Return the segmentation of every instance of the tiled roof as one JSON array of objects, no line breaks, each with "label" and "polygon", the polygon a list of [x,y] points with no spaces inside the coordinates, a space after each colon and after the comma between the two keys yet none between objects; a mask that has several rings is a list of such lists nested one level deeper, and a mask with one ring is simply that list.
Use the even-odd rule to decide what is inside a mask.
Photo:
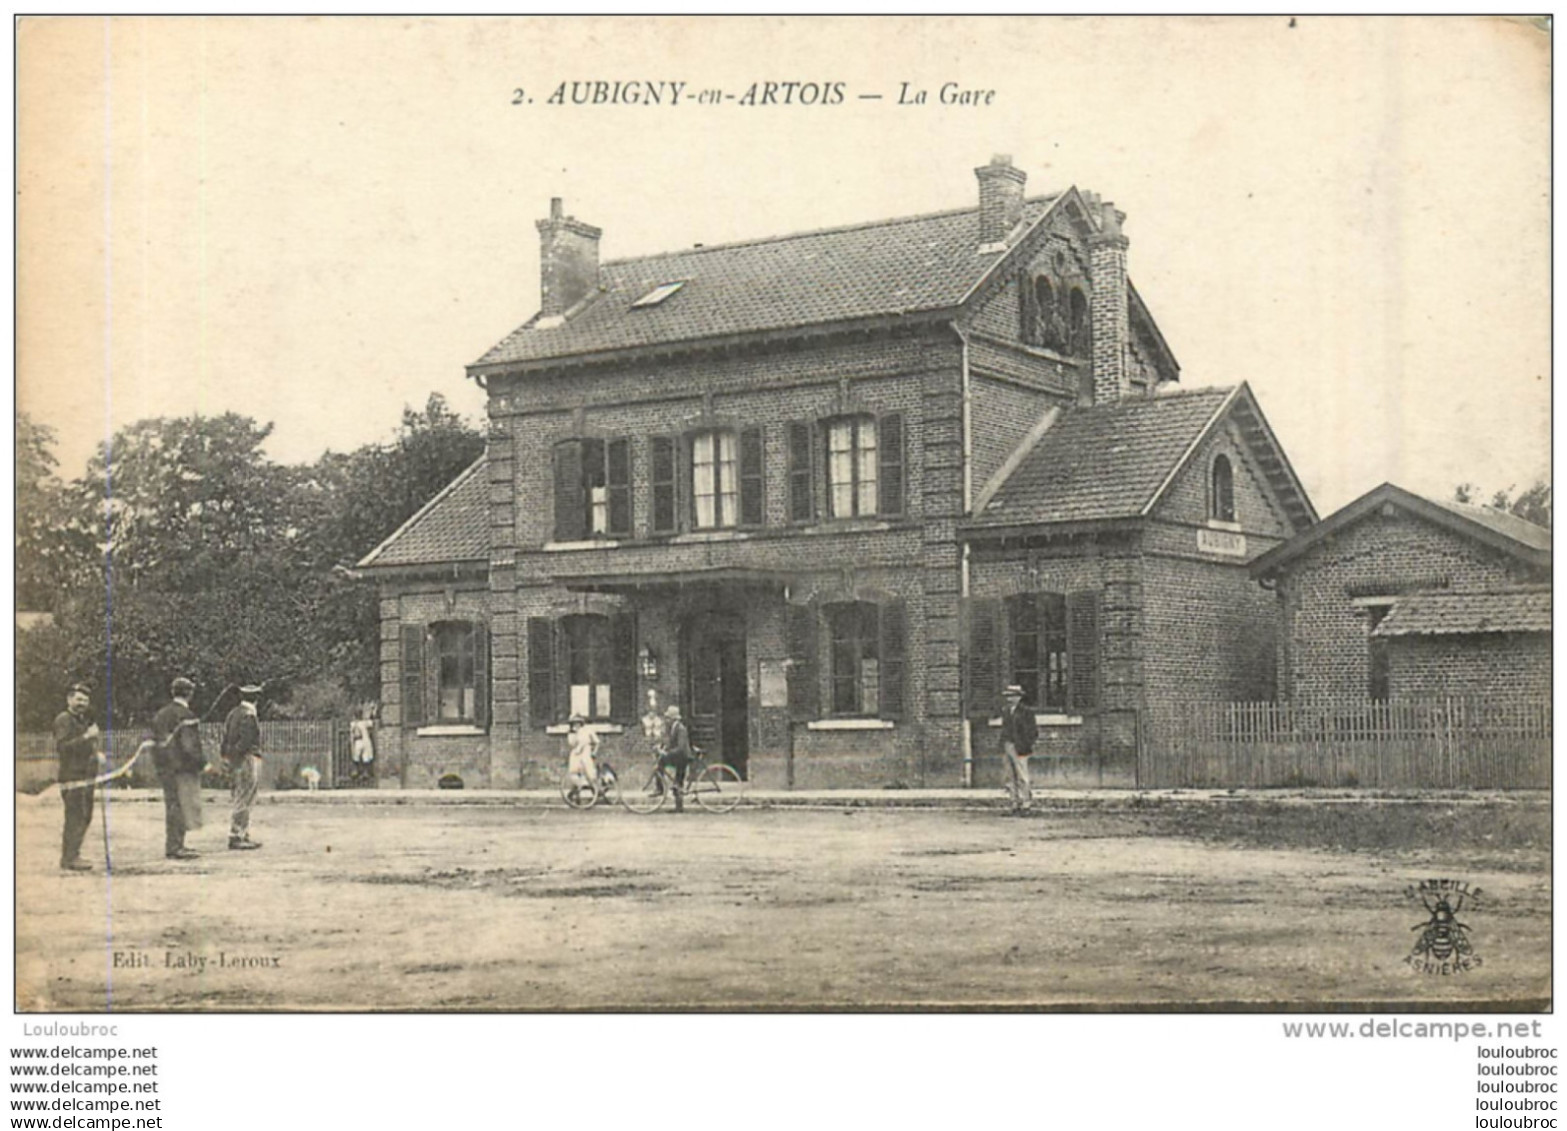
[{"label": "tiled roof", "polygon": [[1111,405],[1069,409],[1043,436],[970,525],[992,526],[1102,520],[1140,515],[1235,389],[1216,388],[1132,398]]},{"label": "tiled roof", "polygon": [[1551,531],[1510,513],[1487,506],[1471,504],[1422,496],[1439,506],[1536,550],[1550,551],[1552,547]]},{"label": "tiled roof", "polygon": [[481,456],[429,502],[359,563],[360,568],[419,566],[467,561],[487,561],[489,556],[489,512],[484,469],[486,460]]},{"label": "tiled roof", "polygon": [[1264,553],[1251,564],[1254,577],[1270,576],[1287,569],[1289,564],[1313,547],[1355,523],[1390,506],[1502,552],[1540,571],[1551,567],[1551,531],[1507,513],[1490,508],[1425,497],[1386,482],[1343,507],[1314,526]]},{"label": "tiled roof", "polygon": [[[496,366],[597,352],[944,309],[958,305],[1006,251],[979,253],[979,212],[967,209],[601,263],[601,293],[553,327],[542,326],[536,315],[476,361],[475,366]],[[661,285],[679,281],[685,284],[659,303],[632,310],[633,304]],[[1036,223],[1059,197],[1028,200],[1023,217],[1028,225]]]},{"label": "tiled roof", "polygon": [[1421,592],[1401,597],[1372,634],[1379,637],[1422,635],[1498,633],[1503,632],[1550,632],[1552,627],[1552,594],[1549,586],[1531,586],[1485,592]]}]

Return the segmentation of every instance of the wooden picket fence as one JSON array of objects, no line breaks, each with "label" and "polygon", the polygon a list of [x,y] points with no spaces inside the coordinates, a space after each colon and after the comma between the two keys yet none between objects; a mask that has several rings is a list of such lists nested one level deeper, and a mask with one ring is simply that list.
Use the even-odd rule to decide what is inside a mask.
[{"label": "wooden picket fence", "polygon": [[1206,788],[1323,787],[1482,789],[1545,789],[1550,787],[1552,706],[1548,699],[1505,699],[1455,698],[1321,704],[1193,702],[1181,704],[1151,719],[1139,756],[1139,785],[1149,788]]},{"label": "wooden picket fence", "polygon": [[[335,720],[279,720],[260,723],[264,756],[260,785],[264,790],[298,785],[300,768],[309,766],[321,773],[320,788],[332,788],[347,784],[347,722]],[[25,790],[37,789],[58,779],[58,764],[51,734],[17,734],[15,750],[16,787]],[[109,754],[111,768],[121,766],[131,759],[148,732],[143,728],[127,728],[111,732],[103,749]],[[136,762],[131,772],[119,781],[132,786],[149,787],[158,784],[149,753]],[[206,723],[200,727],[204,750],[213,764],[219,763],[222,723]]]}]

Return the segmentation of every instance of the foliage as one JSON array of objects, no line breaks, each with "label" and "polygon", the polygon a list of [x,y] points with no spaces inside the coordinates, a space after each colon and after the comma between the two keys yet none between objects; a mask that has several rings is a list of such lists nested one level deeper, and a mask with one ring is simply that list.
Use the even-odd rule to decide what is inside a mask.
[{"label": "foliage", "polygon": [[97,453],[83,478],[64,485],[54,478],[53,434],[21,417],[18,423],[18,552],[31,569],[26,590],[54,612],[54,623],[19,635],[16,646],[18,709],[25,726],[45,725],[61,707],[69,681],[87,679],[121,725],[145,721],[167,698],[168,682],[184,674],[199,684],[194,707],[203,713],[230,683],[268,681],[283,699],[273,705],[279,714],[302,718],[315,711],[346,715],[351,704],[378,696],[379,607],[373,582],[354,576],[350,568],[479,455],[484,439],[434,394],[420,413],[407,408],[391,441],[344,454],[328,453],[309,466],[279,466],[263,450],[273,427],[237,414],[140,420],[120,430]]},{"label": "foliage", "polygon": [[56,475],[57,462],[52,449],[56,439],[53,430],[20,413],[16,416],[15,447],[15,516],[16,608],[31,611],[52,611],[58,598],[69,543],[62,507],[63,485]]},{"label": "foliage", "polygon": [[[1543,527],[1550,528],[1552,524],[1552,488],[1550,483],[1543,479],[1538,479],[1528,489],[1514,497],[1515,486],[1496,491],[1485,505],[1507,512]],[[1465,482],[1457,487],[1454,494],[1455,501],[1462,503],[1478,504],[1483,492],[1473,484]]]}]

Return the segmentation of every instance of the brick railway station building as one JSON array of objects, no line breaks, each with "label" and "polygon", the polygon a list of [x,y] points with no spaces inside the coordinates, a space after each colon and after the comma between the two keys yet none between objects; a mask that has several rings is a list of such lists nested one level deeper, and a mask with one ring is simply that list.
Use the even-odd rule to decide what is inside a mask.
[{"label": "brick railway station building", "polygon": [[977,170],[978,202],[954,211],[622,260],[600,261],[601,230],[565,214],[558,200],[540,222],[542,308],[467,369],[488,391],[487,453],[360,564],[380,590],[384,748],[394,784],[429,786],[448,773],[490,789],[545,785],[559,777],[568,714],[594,719],[609,753],[638,742],[649,697],[683,706],[696,741],[764,787],[949,786],[1000,782],[994,722],[1004,684],[1022,683],[1041,720],[1041,776],[1130,785],[1143,736],[1177,698],[1270,699],[1279,647],[1275,598],[1250,577],[1251,561],[1311,527],[1317,516],[1247,385],[1175,392],[1180,368],[1128,274],[1124,215],[1088,191],[1027,197],[1024,174],[1002,156]]}]

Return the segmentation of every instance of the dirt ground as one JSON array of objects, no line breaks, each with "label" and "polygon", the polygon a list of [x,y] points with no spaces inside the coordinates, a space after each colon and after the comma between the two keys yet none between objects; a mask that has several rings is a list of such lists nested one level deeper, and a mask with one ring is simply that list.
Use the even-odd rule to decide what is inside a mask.
[{"label": "dirt ground", "polygon": [[[58,872],[59,800],[17,798],[17,1005],[24,1010],[556,1010],[940,1007],[1169,1008],[1364,1005],[1544,1008],[1551,994],[1549,813],[1547,803],[1210,803],[1056,809],[1023,821],[980,809],[744,808],[728,816],[520,807],[281,804],[260,806],[252,825],[262,852],[225,852],[221,804],[189,842],[206,854],[184,865],[161,857],[161,804],[119,803],[110,815],[116,866],[105,878],[98,819],[87,841],[101,870],[87,877]],[[1484,891],[1459,914],[1478,965],[1459,973],[1417,973],[1405,962],[1430,915],[1405,889],[1425,878],[1454,878]]]}]

